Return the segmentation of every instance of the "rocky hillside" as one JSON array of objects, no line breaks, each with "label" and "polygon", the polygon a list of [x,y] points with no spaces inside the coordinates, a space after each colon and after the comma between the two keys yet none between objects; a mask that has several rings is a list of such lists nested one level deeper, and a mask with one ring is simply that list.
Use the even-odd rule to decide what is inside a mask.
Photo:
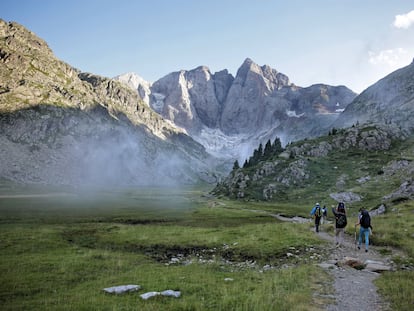
[{"label": "rocky hillside", "polygon": [[347,127],[357,123],[385,124],[403,129],[411,132],[414,128],[414,60],[410,65],[395,71],[368,88],[355,99],[340,116],[335,124],[336,126]]},{"label": "rocky hillside", "polygon": [[166,119],[185,129],[192,137],[201,143],[211,152],[217,155],[233,157],[247,149],[251,149],[259,142],[264,142],[269,139],[273,140],[277,135],[286,142],[312,136],[316,137],[327,132],[330,125],[357,95],[344,86],[314,85],[304,88],[293,85],[287,76],[266,65],[261,67],[250,59],[246,59],[234,77],[226,70],[212,74],[205,65],[189,71],[173,72],[149,86],[130,74],[118,77],[122,81],[136,86],[142,98],[147,98],[151,107]]},{"label": "rocky hillside", "polygon": [[375,205],[391,200],[414,199],[414,137],[404,135],[389,128],[367,127],[359,127],[355,126],[344,130],[334,131],[330,135],[313,140],[306,140],[291,144],[281,153],[277,154],[265,161],[261,161],[253,167],[235,169],[214,189],[213,194],[238,198],[259,200],[298,201],[344,201],[348,203],[369,204]]},{"label": "rocky hillside", "polygon": [[170,122],[163,119],[143,102],[136,92],[118,81],[86,73],[82,73],[56,58],[46,43],[21,25],[0,20],[0,138],[2,147],[0,154],[0,177],[22,182],[61,183],[77,184],[98,182],[114,184],[123,183],[153,184],[179,182],[194,182],[208,172],[210,159],[202,147]]}]

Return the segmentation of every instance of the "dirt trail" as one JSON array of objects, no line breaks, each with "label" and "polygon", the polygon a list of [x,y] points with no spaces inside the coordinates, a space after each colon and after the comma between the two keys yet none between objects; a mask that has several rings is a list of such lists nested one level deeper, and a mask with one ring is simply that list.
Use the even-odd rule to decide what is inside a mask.
[{"label": "dirt trail", "polygon": [[[371,311],[383,311],[390,310],[389,304],[378,294],[377,289],[373,282],[379,275],[379,273],[364,269],[358,270],[346,265],[337,265],[337,263],[343,261],[347,257],[351,257],[363,263],[368,260],[382,263],[387,266],[391,266],[391,258],[380,254],[377,247],[370,245],[368,252],[365,252],[364,244],[359,251],[355,239],[355,230],[352,235],[345,234],[344,242],[340,247],[336,247],[335,242],[335,238],[332,232],[334,224],[331,220],[320,226],[320,232],[314,233],[320,238],[329,242],[326,250],[328,255],[328,260],[319,264],[334,276],[333,295],[331,295],[333,289],[326,289],[326,292],[317,293],[318,296],[332,298],[335,302],[327,306],[326,310],[331,311],[341,311],[345,310],[350,311],[358,310]],[[287,221],[295,223],[301,223],[312,222],[309,218],[296,217],[290,218],[279,215],[270,215],[283,221]],[[356,234],[356,239],[358,239],[359,227],[357,227]],[[352,224],[348,224],[348,232]],[[330,230],[331,234],[326,231]]]},{"label": "dirt trail", "polygon": [[[357,259],[361,262],[368,260],[379,262],[390,265],[390,258],[381,255],[376,247],[371,245],[367,254],[362,246],[358,251],[355,242],[355,236],[345,235],[345,241],[341,247],[335,247],[335,237],[325,231],[330,227],[332,228],[333,224],[323,224],[321,232],[316,233],[320,238],[331,242],[331,247],[328,248],[329,260],[320,264],[334,276],[334,296],[335,302],[327,307],[327,311],[358,310],[362,310],[367,311],[371,310],[380,311],[389,310],[388,304],[382,300],[377,291],[377,289],[373,282],[380,274],[367,270],[358,270],[348,266],[340,266],[333,264],[342,261],[346,257],[351,257]],[[357,230],[357,239],[358,237],[358,228]]]}]

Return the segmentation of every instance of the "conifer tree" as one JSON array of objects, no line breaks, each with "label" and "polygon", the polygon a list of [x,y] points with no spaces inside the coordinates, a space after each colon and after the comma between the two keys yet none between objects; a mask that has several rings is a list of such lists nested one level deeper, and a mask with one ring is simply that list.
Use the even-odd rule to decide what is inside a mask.
[{"label": "conifer tree", "polygon": [[238,160],[236,160],[233,165],[233,170],[236,170],[240,168]]},{"label": "conifer tree", "polygon": [[272,153],[272,145],[270,139],[269,139],[266,144],[264,149],[263,156],[264,159],[269,159],[271,157]]},{"label": "conifer tree", "polygon": [[282,145],[279,137],[276,137],[273,144],[272,149],[273,149],[273,153],[278,154],[284,151],[284,148],[283,150]]},{"label": "conifer tree", "polygon": [[261,142],[259,145],[259,147],[257,153],[258,160],[260,160],[262,158],[263,154],[263,147]]}]

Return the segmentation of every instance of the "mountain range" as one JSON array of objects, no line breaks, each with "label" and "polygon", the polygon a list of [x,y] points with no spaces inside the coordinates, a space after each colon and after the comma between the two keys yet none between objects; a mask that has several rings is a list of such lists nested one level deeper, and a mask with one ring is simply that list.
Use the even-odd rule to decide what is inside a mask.
[{"label": "mountain range", "polygon": [[286,75],[266,65],[260,66],[247,57],[234,77],[226,69],[212,74],[206,66],[171,73],[153,83],[149,83],[135,74],[123,74],[112,79],[82,72],[56,58],[46,42],[18,23],[0,20],[0,142],[2,146],[0,153],[0,177],[19,182],[78,185],[99,183],[112,185],[133,184],[158,184],[193,183],[200,180],[215,182],[218,176],[229,171],[229,163],[235,159],[243,160],[260,144],[279,136],[285,146],[289,142],[325,135],[334,127],[346,127],[358,122],[384,123],[398,125],[401,130],[412,131],[413,101],[413,64],[399,70],[370,87],[358,96],[347,87],[318,84],[307,87],[295,86]]},{"label": "mountain range", "polygon": [[218,157],[237,158],[253,150],[259,141],[273,140],[276,136],[282,138],[284,143],[311,136],[315,137],[327,132],[330,125],[357,95],[344,86],[333,86],[318,84],[303,88],[291,83],[287,76],[266,65],[260,66],[247,57],[234,78],[226,69],[212,74],[205,65],[189,71],[173,72],[151,84],[134,74],[127,74],[116,77],[134,88],[153,110],[183,129],[197,141],[205,146],[207,151]]}]

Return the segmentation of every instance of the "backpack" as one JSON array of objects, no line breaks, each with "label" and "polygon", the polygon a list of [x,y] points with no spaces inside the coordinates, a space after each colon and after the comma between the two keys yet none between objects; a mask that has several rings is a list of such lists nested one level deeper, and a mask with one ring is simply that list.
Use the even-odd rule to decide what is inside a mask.
[{"label": "backpack", "polygon": [[315,219],[317,217],[321,217],[322,213],[321,212],[321,208],[319,207],[318,206],[315,210],[314,217],[315,215]]},{"label": "backpack", "polygon": [[370,228],[371,226],[370,217],[369,213],[365,210],[363,210],[361,214],[360,223],[361,226],[365,228]]},{"label": "backpack", "polygon": [[346,227],[347,223],[347,218],[345,214],[338,214],[336,218],[337,227],[339,228],[343,228]]}]

